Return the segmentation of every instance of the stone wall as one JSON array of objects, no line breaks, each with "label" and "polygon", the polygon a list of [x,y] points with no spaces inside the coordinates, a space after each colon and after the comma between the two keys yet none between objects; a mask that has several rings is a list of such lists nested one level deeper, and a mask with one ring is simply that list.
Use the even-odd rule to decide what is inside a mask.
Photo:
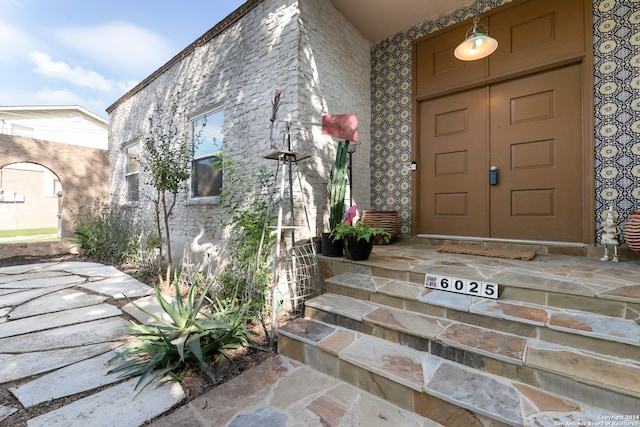
[{"label": "stone wall", "polygon": [[[227,157],[236,161],[240,169],[248,173],[262,166],[275,172],[276,162],[263,158],[272,151],[269,145],[269,130],[272,100],[276,89],[283,90],[279,119],[290,119],[293,150],[311,156],[299,164],[305,198],[308,203],[312,233],[321,228],[327,201],[326,188],[336,144],[330,138],[321,135],[319,127],[311,124],[320,122],[322,114],[354,112],[361,114],[360,127],[363,141],[368,138],[369,120],[369,46],[333,8],[329,0],[301,2],[290,0],[264,0],[257,2],[240,18],[206,41],[196,41],[164,67],[109,108],[110,189],[120,202],[124,204],[124,146],[144,138],[149,117],[157,100],[167,103],[174,97],[193,116],[206,111],[215,105],[222,105],[224,112],[224,134]],[[208,230],[201,242],[223,240],[226,236],[219,223],[226,215],[217,200],[191,200],[185,191],[180,194],[171,222],[173,236],[174,258],[181,255],[183,245],[196,234],[201,224]],[[368,203],[368,150],[359,148],[356,154],[356,181],[360,187],[355,190],[364,203]],[[151,218],[152,206],[143,195],[138,204],[145,216]],[[141,194],[150,192],[150,188],[142,188]],[[345,57],[350,61],[347,69]],[[304,218],[301,211],[297,219]]]},{"label": "stone wall", "polygon": [[105,150],[15,136],[4,135],[0,134],[0,167],[19,162],[32,163],[42,165],[54,173],[61,183],[63,195],[62,226],[62,238],[73,237],[73,219],[84,208],[92,207],[98,199],[107,200],[109,170],[108,161],[108,152]]},{"label": "stone wall", "polygon": [[71,254],[76,255],[78,254],[78,248],[76,244],[68,240],[62,240],[54,242],[13,243],[0,243],[0,265],[3,265],[2,260],[5,259],[15,257],[47,257]]},{"label": "stone wall", "polygon": [[[335,10],[328,0],[318,1],[300,1],[301,13],[298,80],[300,118],[302,122],[319,123],[323,114],[358,114],[358,142],[352,155],[352,182],[353,194],[351,198],[348,187],[345,203],[349,205],[349,200],[358,205],[361,210],[370,208],[370,131],[371,115],[370,92],[370,44]],[[304,126],[300,132],[301,149],[306,145],[313,146],[312,158],[305,162],[305,174],[315,190],[307,198],[314,211],[318,212],[316,223],[316,232],[328,231],[328,215],[327,211],[328,189],[327,185],[337,146],[337,140],[321,135],[321,126]]]}]

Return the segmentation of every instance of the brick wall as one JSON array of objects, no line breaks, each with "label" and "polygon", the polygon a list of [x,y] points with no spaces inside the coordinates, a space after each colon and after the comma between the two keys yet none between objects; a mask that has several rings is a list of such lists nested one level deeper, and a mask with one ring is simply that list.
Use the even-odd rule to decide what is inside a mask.
[{"label": "brick wall", "polygon": [[0,185],[5,192],[10,191],[24,196],[24,201],[17,202],[5,201],[0,201],[0,230],[7,230],[37,228],[58,228],[58,196],[46,195],[44,186],[45,178],[43,171],[4,168],[2,171]]},{"label": "brick wall", "polygon": [[108,188],[108,152],[104,150],[54,142],[0,134],[0,168],[16,162],[35,163],[43,166],[53,172],[58,178],[61,183],[63,194],[62,229],[62,238],[73,237],[73,217],[79,212],[81,208],[91,206],[95,200],[101,197],[106,199]]},{"label": "brick wall", "polygon": [[[299,164],[313,234],[323,228],[323,216],[327,206],[327,183],[336,146],[334,141],[322,135],[319,127],[306,124],[320,122],[322,114],[358,113],[360,117],[359,131],[363,142],[368,141],[370,122],[369,88],[370,47],[332,6],[329,0],[295,2],[291,0],[266,0],[259,2],[240,19],[206,43],[196,43],[180,54],[180,58],[125,96],[110,108],[110,190],[124,204],[124,145],[143,139],[146,131],[145,126],[157,100],[168,100],[175,96],[192,116],[203,112],[215,105],[222,103],[224,110],[224,137],[228,156],[236,160],[243,170],[255,172],[261,164],[274,171],[276,163],[263,157],[269,153],[269,119],[275,89],[283,90],[280,119],[291,118],[293,150],[312,156]],[[180,196],[171,221],[175,255],[180,256],[182,246],[196,234],[201,224],[209,231],[201,241],[224,239],[224,232],[219,225],[225,213],[217,202],[192,201],[186,192]],[[355,201],[364,205],[369,204],[369,152],[364,142],[355,154]],[[152,206],[143,195],[139,203],[142,213],[151,218]]]}]

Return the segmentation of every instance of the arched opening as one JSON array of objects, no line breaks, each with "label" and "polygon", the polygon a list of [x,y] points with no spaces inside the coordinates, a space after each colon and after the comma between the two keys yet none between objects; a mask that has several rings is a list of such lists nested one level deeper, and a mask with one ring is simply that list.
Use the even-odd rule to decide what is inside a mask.
[{"label": "arched opening", "polygon": [[37,241],[59,240],[62,232],[62,183],[56,174],[44,166],[34,163],[14,163],[0,167],[0,242]]}]

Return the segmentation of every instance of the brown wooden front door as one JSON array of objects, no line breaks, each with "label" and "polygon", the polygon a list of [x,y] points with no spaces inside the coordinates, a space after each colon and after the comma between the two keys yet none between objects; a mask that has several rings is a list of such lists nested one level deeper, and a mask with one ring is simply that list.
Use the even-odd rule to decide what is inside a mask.
[{"label": "brown wooden front door", "polygon": [[419,227],[418,233],[439,234],[453,234],[469,236],[489,236],[489,204],[487,176],[487,168],[489,163],[488,124],[488,88],[482,88],[423,102],[419,104],[419,156],[417,172],[419,177],[419,195],[418,199]]},{"label": "brown wooden front door", "polygon": [[[577,64],[477,89],[420,102],[419,107],[418,189],[417,204],[418,234],[449,235],[576,242],[582,242],[583,218],[582,87],[581,66]],[[498,181],[494,186],[490,182],[490,168],[497,167]]]}]

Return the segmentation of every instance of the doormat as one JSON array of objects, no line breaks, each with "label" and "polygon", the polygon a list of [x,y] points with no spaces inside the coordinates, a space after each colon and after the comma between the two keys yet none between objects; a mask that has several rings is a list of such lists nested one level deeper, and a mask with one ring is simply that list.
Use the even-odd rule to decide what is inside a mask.
[{"label": "doormat", "polygon": [[437,249],[438,252],[484,256],[510,259],[531,260],[535,257],[535,252],[532,250],[522,250],[503,248],[487,248],[477,245],[472,245],[453,243],[446,243]]}]

